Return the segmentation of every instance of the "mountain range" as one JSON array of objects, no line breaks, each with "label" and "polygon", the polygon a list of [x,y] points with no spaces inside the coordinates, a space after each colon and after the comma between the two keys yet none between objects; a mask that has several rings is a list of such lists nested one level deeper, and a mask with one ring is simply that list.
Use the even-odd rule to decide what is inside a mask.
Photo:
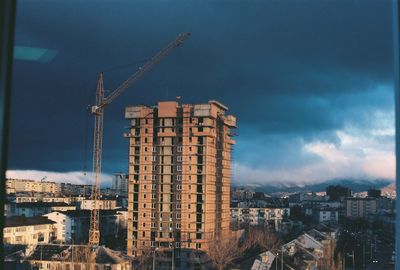
[{"label": "mountain range", "polygon": [[326,191],[326,188],[331,185],[339,185],[344,186],[350,188],[354,192],[361,192],[366,191],[371,188],[381,189],[389,185],[393,184],[393,181],[385,179],[377,179],[373,180],[361,179],[332,179],[324,182],[309,184],[298,184],[294,183],[286,184],[279,183],[257,184],[244,184],[238,185],[232,184],[233,187],[244,187],[248,188],[257,192],[263,192],[269,194],[281,192],[293,193],[296,192],[321,192]]}]

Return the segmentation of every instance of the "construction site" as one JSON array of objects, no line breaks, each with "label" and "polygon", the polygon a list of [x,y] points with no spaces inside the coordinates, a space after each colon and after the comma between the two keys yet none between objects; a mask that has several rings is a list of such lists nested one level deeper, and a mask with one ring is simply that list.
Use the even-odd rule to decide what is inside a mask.
[{"label": "construction site", "polygon": [[95,104],[90,108],[94,118],[93,135],[93,184],[90,198],[92,202],[88,240],[87,244],[37,244],[29,246],[24,252],[18,252],[9,256],[29,263],[31,269],[78,270],[92,269],[105,270],[120,270],[141,269],[143,262],[152,257],[152,269],[205,269],[202,265],[207,260],[205,255],[211,240],[229,234],[230,214],[230,160],[234,133],[230,130],[236,127],[236,117],[225,114],[228,108],[217,101],[212,100],[205,104],[180,104],[179,100],[160,102],[155,106],[127,106],[124,117],[129,121],[129,132],[123,135],[129,139],[129,180],[126,254],[120,251],[114,251],[100,244],[100,209],[96,202],[100,200],[101,166],[102,162],[104,109],[129,88],[165,56],[184,43],[191,33],[183,33],[152,57],[124,82],[107,96],[105,96],[103,72],[98,73]]}]

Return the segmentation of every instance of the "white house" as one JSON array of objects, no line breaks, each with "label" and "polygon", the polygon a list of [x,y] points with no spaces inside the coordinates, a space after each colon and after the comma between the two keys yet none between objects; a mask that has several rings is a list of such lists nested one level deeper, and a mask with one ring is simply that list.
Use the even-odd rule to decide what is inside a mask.
[{"label": "white house", "polygon": [[40,243],[49,243],[55,239],[55,235],[56,229],[54,225],[56,222],[52,221],[45,217],[33,217],[29,218],[18,216],[13,217],[5,218],[5,226],[3,230],[4,237],[3,240],[4,244],[34,245]]}]

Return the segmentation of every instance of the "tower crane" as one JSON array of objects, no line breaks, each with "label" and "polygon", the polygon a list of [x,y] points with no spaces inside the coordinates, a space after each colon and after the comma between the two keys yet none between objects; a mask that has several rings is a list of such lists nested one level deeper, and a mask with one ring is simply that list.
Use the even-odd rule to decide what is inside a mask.
[{"label": "tower crane", "polygon": [[143,65],[132,75],[106,97],[104,95],[103,72],[99,73],[97,83],[95,105],[91,106],[91,112],[94,117],[94,129],[93,138],[94,142],[93,149],[93,171],[94,177],[91,198],[95,204],[91,211],[91,215],[89,235],[89,245],[98,246],[100,241],[99,220],[99,211],[97,201],[99,200],[100,192],[100,182],[101,166],[102,152],[103,130],[104,108],[112,102],[140,78],[163,58],[167,55],[175,48],[180,46],[192,34],[188,33],[181,33],[176,39],[161,50]]}]

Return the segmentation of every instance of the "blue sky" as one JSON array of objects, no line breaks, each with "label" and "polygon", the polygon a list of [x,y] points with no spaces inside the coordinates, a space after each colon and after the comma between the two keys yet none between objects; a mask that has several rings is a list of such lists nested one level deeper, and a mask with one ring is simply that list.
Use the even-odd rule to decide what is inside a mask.
[{"label": "blue sky", "polygon": [[[238,117],[237,144],[234,151],[233,182],[238,183],[305,183],[325,181],[333,178],[394,179],[394,101],[392,68],[391,1],[369,1],[288,0],[280,1],[160,1],[19,1],[15,43],[19,46],[49,49],[48,53],[37,61],[15,60],[14,67],[10,153],[9,160],[10,176],[39,178],[51,174],[56,181],[67,179],[76,182],[90,181],[81,173],[86,163],[90,171],[91,145],[90,131],[92,119],[86,115],[86,106],[92,103],[97,72],[110,69],[105,75],[105,90],[112,90],[138,67],[139,63],[151,56],[182,32],[192,32],[192,37],[180,48],[172,53],[106,110],[103,170],[106,175],[127,170],[127,141],[121,136],[127,125],[123,117],[124,106],[134,104],[154,105],[157,101],[182,96],[185,103],[202,103],[214,98],[227,105],[232,113]],[[118,69],[111,68],[131,63],[137,63]]]}]

